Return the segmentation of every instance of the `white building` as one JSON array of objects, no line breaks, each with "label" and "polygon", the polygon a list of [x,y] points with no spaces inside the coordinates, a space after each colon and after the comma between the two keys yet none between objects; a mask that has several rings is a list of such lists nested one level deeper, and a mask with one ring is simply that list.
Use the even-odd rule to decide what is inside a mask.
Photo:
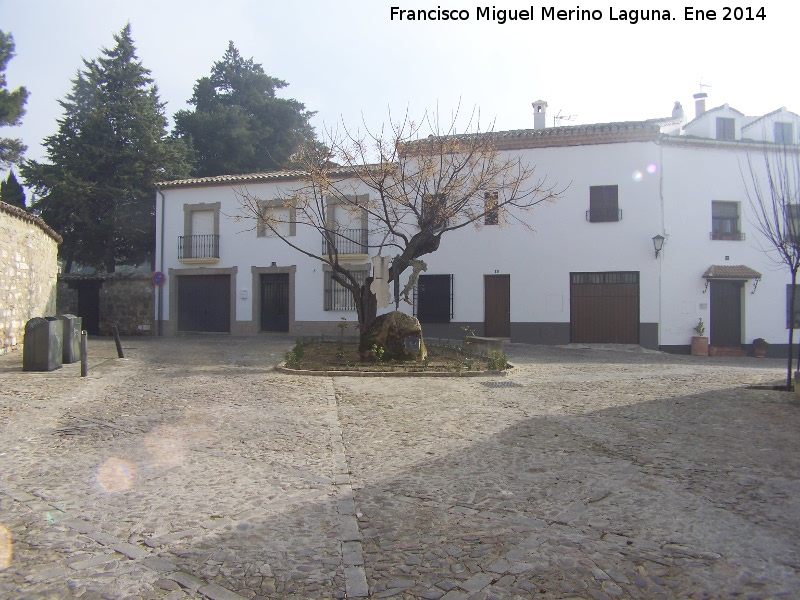
[{"label": "white building", "polygon": [[[478,334],[537,344],[598,343],[637,343],[649,348],[687,352],[696,322],[703,319],[712,345],[728,348],[748,347],[754,338],[766,338],[774,355],[786,351],[788,270],[772,262],[754,225],[746,191],[748,155],[762,157],[764,150],[788,144],[797,153],[800,117],[782,108],[761,117],[748,117],[727,105],[705,110],[705,94],[697,94],[696,117],[688,122],[677,102],[672,117],[643,121],[546,128],[544,102],[534,103],[534,128],[495,133],[500,151],[518,154],[536,168],[536,174],[567,189],[556,203],[539,206],[532,214],[533,234],[520,226],[467,228],[445,234],[438,251],[423,257],[429,268],[419,277],[414,306],[427,336],[460,338],[465,326]],[[337,294],[324,266],[236,217],[242,213],[236,191],[243,188],[268,202],[303,184],[301,172],[284,172],[173,181],[162,184],[157,197],[157,268],[167,276],[157,295],[156,321],[165,335],[196,331],[216,331],[251,336],[263,331],[286,331],[299,336],[337,333],[343,317],[352,323],[358,319],[345,294]],[[300,227],[290,232],[301,245],[321,246],[319,234]],[[367,252],[356,244],[347,260],[367,271],[372,267]],[[663,250],[656,254],[653,237],[664,236]],[[347,227],[370,229],[366,221]],[[401,311],[413,308],[400,302]]]}]

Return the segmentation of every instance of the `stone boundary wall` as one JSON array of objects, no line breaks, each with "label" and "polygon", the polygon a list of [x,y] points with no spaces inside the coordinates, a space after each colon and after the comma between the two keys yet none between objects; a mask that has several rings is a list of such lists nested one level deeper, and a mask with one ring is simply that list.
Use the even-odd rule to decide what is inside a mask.
[{"label": "stone boundary wall", "polygon": [[4,354],[21,345],[24,337],[24,328],[27,321],[34,317],[55,316],[56,298],[56,280],[58,273],[57,250],[62,238],[41,219],[7,203],[0,202],[0,354]]},{"label": "stone boundary wall", "polygon": [[70,314],[79,315],[78,290],[82,283],[95,282],[99,283],[99,309],[98,314],[100,335],[113,335],[112,326],[116,324],[122,336],[153,335],[155,285],[152,280],[152,274],[140,275],[108,275],[90,276],[63,274],[58,276],[57,310],[59,314]]}]

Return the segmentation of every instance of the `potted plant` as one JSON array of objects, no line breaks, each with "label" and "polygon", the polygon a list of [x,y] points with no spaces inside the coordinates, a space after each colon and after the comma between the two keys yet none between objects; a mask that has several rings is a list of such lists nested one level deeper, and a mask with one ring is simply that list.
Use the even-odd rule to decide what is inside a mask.
[{"label": "potted plant", "polygon": [[705,326],[701,317],[697,324],[693,329],[696,335],[691,337],[691,356],[708,356],[708,351],[709,341],[708,337],[705,337]]},{"label": "potted plant", "polygon": [[754,351],[754,356],[762,358],[766,356],[766,352],[769,344],[765,339],[761,338],[756,338],[752,343]]}]

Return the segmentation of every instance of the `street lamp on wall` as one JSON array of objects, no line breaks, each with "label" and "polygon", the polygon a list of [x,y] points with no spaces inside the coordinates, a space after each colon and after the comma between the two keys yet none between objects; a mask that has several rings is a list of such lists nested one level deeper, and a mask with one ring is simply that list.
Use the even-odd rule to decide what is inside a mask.
[{"label": "street lamp on wall", "polygon": [[660,233],[652,238],[653,244],[655,251],[655,258],[658,258],[659,254],[662,250],[665,239]]}]

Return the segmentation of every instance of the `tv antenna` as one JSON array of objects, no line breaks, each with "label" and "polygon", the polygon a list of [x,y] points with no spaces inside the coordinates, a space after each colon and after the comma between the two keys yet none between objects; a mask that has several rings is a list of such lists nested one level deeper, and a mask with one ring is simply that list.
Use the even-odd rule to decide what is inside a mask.
[{"label": "tv antenna", "polygon": [[557,115],[554,116],[554,126],[558,126],[564,121],[571,121],[575,119],[578,115],[562,115],[562,110],[560,109]]}]

